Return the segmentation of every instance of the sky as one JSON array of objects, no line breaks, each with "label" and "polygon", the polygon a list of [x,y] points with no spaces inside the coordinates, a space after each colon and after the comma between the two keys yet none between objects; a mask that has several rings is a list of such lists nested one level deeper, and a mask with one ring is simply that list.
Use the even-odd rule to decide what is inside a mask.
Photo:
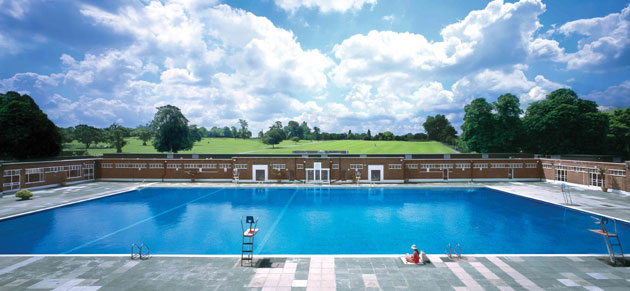
[{"label": "sky", "polygon": [[423,132],[422,124],[429,115],[444,114],[459,131],[464,115],[464,106],[480,96],[491,102],[506,92],[519,97],[523,109],[555,89],[571,88],[582,98],[596,101],[602,110],[630,106],[630,1],[612,0],[574,0],[466,1],[444,0],[179,0],[148,1],[114,0],[0,0],[0,92],[15,91],[30,95],[55,124],[62,127],[86,124],[104,128],[115,122],[130,127],[151,122],[158,106],[169,104],[179,107],[191,123],[207,127],[238,126],[238,119],[246,119],[253,133],[269,128],[277,119],[286,125],[289,120],[303,121],[329,132],[378,132],[388,130],[396,134]]}]

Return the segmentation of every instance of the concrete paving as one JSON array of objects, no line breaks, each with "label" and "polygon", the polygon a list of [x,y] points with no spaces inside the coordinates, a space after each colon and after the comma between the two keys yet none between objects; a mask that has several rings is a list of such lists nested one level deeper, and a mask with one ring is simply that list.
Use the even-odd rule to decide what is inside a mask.
[{"label": "concrete paving", "polygon": [[[399,257],[383,256],[330,256],[258,257],[254,267],[240,267],[239,257],[187,256],[176,257],[155,256],[147,260],[132,260],[126,256],[0,256],[0,290],[197,290],[201,289],[218,290],[345,290],[349,289],[372,290],[560,290],[568,289],[593,290],[630,290],[630,267],[611,267],[607,257],[591,256],[480,256],[452,259],[442,256],[430,255],[431,263],[426,265],[404,265]],[[234,187],[234,184],[188,183],[140,183],[95,182],[84,184],[34,191],[34,200],[18,202],[15,197],[6,195],[0,199],[0,218],[56,206],[125,192],[140,187]],[[630,195],[606,192],[585,187],[571,186],[574,207],[580,209],[620,219],[630,220]],[[447,183],[382,185],[396,187],[437,187],[486,186],[515,194],[559,204],[564,203],[558,183]],[[269,186],[291,187],[297,185],[287,184]],[[237,187],[255,187],[241,184]]]},{"label": "concrete paving", "polygon": [[153,257],[147,260],[132,260],[128,257],[4,257],[0,259],[0,290],[186,290],[391,290],[562,290],[566,289],[587,290],[630,290],[630,267],[611,267],[598,257],[533,257],[509,256],[466,257],[452,260],[445,257],[430,256],[432,262],[424,265],[406,265],[397,257],[329,257],[325,256],[280,258],[269,257],[257,259],[255,267],[240,267],[239,258],[195,257]]}]

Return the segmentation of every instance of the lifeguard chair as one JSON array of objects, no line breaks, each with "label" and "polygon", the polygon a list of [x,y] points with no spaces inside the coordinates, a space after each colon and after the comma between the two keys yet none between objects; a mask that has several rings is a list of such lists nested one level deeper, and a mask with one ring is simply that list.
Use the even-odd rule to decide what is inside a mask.
[{"label": "lifeguard chair", "polygon": [[[616,222],[613,218],[614,228],[614,233],[607,231],[605,225],[608,224],[608,220],[605,216],[599,219],[592,217],[597,220],[595,223],[600,225],[600,229],[589,229],[589,231],[600,235],[604,237],[611,263],[616,264],[618,260],[615,254],[614,247],[618,247],[621,260],[624,265],[626,263],[623,251],[617,231]],[[613,239],[616,239],[616,243],[613,242]]]},{"label": "lifeguard chair", "polygon": [[239,172],[237,168],[234,168],[233,171],[233,181],[235,181],[238,185],[239,179]]},{"label": "lifeguard chair", "polygon": [[358,169],[355,173],[356,181],[357,185],[359,184],[361,177],[361,173]]},{"label": "lifeguard chair", "polygon": [[[246,221],[244,225],[243,221],[243,217],[241,217],[241,225],[243,233],[242,240],[241,266],[243,266],[243,261],[249,261],[251,266],[253,266],[253,258],[254,240],[255,236],[260,229],[256,229],[259,217],[254,220],[254,216],[246,216]],[[247,223],[249,225],[246,229]]]}]

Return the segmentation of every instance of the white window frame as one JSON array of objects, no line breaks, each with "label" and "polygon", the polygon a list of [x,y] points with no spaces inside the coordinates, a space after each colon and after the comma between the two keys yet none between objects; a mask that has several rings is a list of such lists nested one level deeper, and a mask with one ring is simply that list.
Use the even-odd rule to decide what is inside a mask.
[{"label": "white window frame", "polygon": [[552,164],[548,164],[544,163],[542,164],[543,168],[544,169],[552,169]]},{"label": "white window frame", "polygon": [[526,168],[537,168],[537,163],[526,163]]},{"label": "white window frame", "polygon": [[402,168],[402,164],[389,164],[388,166],[389,170],[401,170]]},{"label": "white window frame", "polygon": [[149,163],[149,168],[152,169],[163,169],[163,164],[161,163],[151,163],[150,165]]},{"label": "white window frame", "polygon": [[418,164],[414,164],[416,163],[412,164],[406,164],[407,169],[418,169]]},{"label": "white window frame", "polygon": [[177,170],[181,168],[181,164],[176,164],[171,163],[167,164],[167,169],[173,169]]},{"label": "white window frame", "polygon": [[350,164],[350,169],[356,170],[360,170],[363,169],[363,164]]},{"label": "white window frame", "polygon": [[332,169],[337,170],[341,167],[340,166],[339,164],[332,164]]},{"label": "white window frame", "polygon": [[459,169],[468,169],[470,168],[470,164],[468,163],[458,163],[457,165],[456,163],[456,168]]},{"label": "white window frame", "polygon": [[[67,178],[81,178],[82,176],[82,166],[80,165],[69,165],[67,168]],[[74,171],[78,171],[78,175],[77,176],[73,176],[72,173]]]},{"label": "white window frame", "polygon": [[101,163],[101,168],[113,168],[113,164],[111,163]]},{"label": "white window frame", "polygon": [[282,170],[286,169],[286,164],[272,164],[272,169],[275,170]]},{"label": "white window frame", "polygon": [[609,175],[614,176],[618,176],[625,177],[626,173],[625,175],[625,170],[621,170],[609,169]]},{"label": "white window frame", "polygon": [[488,163],[474,163],[473,166],[474,168],[482,170],[483,169],[487,169],[488,167]]},{"label": "white window frame", "polygon": [[[26,168],[25,171],[26,180],[26,184],[30,184],[37,183],[45,182],[44,177],[44,168]],[[31,178],[37,178],[32,180]]]},{"label": "white window frame", "polygon": [[296,169],[304,169],[304,164],[302,163],[297,163],[296,165]]},{"label": "white window frame", "polygon": [[221,169],[231,169],[231,163],[219,163],[219,166],[217,166]]}]

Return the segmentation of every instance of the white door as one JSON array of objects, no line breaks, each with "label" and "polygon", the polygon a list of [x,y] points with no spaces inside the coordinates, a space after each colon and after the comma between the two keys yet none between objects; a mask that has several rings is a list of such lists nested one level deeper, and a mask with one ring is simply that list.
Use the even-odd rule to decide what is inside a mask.
[{"label": "white door", "polygon": [[307,168],[306,171],[306,181],[309,183],[329,183],[329,168],[321,168],[321,162],[318,162],[314,163],[313,168]]},{"label": "white door", "polygon": [[253,165],[252,168],[252,180],[257,182],[260,181],[264,182],[268,181],[268,166],[266,165]]}]

